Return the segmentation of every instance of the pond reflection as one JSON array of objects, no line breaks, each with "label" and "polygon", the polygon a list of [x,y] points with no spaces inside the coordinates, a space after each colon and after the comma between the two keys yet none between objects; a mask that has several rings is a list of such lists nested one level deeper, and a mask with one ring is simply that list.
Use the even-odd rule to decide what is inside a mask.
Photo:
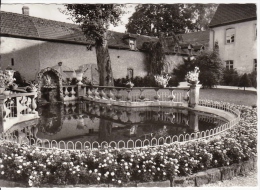
[{"label": "pond reflection", "polygon": [[215,115],[211,114],[194,111],[190,111],[185,109],[154,107],[126,108],[127,107],[112,106],[84,101],[86,102],[68,102],[64,104],[48,104],[40,106],[38,109],[40,117],[38,124],[36,126],[37,130],[34,129],[34,137],[42,139],[71,141],[74,142],[79,141],[83,143],[86,141],[93,142],[95,141],[100,142],[105,141],[109,142],[113,141],[117,142],[121,140],[123,141],[141,139],[141,140],[171,136],[211,129],[226,122],[226,120]]}]

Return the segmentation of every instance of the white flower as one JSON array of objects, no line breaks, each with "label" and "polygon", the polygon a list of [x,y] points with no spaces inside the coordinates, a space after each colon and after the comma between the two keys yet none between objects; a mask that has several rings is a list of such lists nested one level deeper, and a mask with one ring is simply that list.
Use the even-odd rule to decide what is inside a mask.
[{"label": "white flower", "polygon": [[3,168],[4,166],[5,165],[1,165],[0,167]]},{"label": "white flower", "polygon": [[2,171],[1,174],[4,175],[4,171]]},{"label": "white flower", "polygon": [[33,185],[33,184],[32,180],[29,179],[28,183],[30,187],[31,186]]},{"label": "white flower", "polygon": [[46,171],[46,175],[49,175],[51,173],[47,172]]},{"label": "white flower", "polygon": [[98,182],[100,179],[100,177],[97,177]]},{"label": "white flower", "polygon": [[20,164],[19,166],[20,170],[22,167]]},{"label": "white flower", "polygon": [[111,176],[114,176],[115,173],[113,172],[111,172]]},{"label": "white flower", "polygon": [[16,172],[19,174],[22,172],[19,170]]},{"label": "white flower", "polygon": [[119,185],[121,182],[121,180],[118,180]]},{"label": "white flower", "polygon": [[127,175],[130,175],[129,171],[128,173],[127,171]]}]

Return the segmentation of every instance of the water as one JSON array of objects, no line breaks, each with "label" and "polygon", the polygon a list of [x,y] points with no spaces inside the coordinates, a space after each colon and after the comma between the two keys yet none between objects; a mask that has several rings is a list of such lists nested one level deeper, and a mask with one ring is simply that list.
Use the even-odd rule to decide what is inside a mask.
[{"label": "water", "polygon": [[38,107],[38,111],[40,116],[39,122],[36,127],[38,128],[34,133],[35,138],[62,141],[70,141],[74,142],[79,141],[83,143],[86,141],[92,142],[96,141],[100,143],[104,141],[109,142],[113,141],[117,142],[121,140],[124,141],[140,139],[141,140],[171,136],[200,131],[214,128],[221,125],[226,122],[226,120],[215,115],[199,112],[189,111],[186,109],[168,108],[156,107],[130,108],[112,106],[84,101],[86,102],[68,102],[64,104],[48,104]]}]

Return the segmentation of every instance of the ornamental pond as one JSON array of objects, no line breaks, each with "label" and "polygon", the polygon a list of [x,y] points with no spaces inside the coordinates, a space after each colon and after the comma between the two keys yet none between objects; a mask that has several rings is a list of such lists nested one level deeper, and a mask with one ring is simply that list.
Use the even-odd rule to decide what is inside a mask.
[{"label": "ornamental pond", "polygon": [[96,142],[100,143],[105,142],[114,142],[118,143],[120,141],[126,142],[130,140],[135,141],[139,139],[143,141],[146,139],[150,140],[154,138],[158,139],[162,137],[166,137],[171,136],[208,130],[215,128],[227,122],[227,120],[214,114],[182,108],[166,107],[141,107],[135,108],[115,106],[106,104],[87,101],[72,101],[74,102],[51,103],[40,105],[37,110],[40,116],[35,125],[17,129],[15,126],[11,128],[7,131],[18,138],[26,136],[35,141],[40,139],[42,140],[46,139],[50,141],[54,140],[58,142],[62,141],[75,143],[80,142],[82,143],[87,142],[91,143]]}]

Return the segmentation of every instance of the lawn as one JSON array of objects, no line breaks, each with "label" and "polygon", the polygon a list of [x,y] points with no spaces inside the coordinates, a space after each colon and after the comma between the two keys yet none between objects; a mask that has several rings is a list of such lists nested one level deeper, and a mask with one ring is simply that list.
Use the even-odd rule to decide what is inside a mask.
[{"label": "lawn", "polygon": [[245,105],[249,106],[256,105],[257,103],[257,92],[253,91],[236,90],[224,89],[201,89],[200,92],[200,99],[208,99],[216,101],[221,101],[228,102],[240,105]]}]

